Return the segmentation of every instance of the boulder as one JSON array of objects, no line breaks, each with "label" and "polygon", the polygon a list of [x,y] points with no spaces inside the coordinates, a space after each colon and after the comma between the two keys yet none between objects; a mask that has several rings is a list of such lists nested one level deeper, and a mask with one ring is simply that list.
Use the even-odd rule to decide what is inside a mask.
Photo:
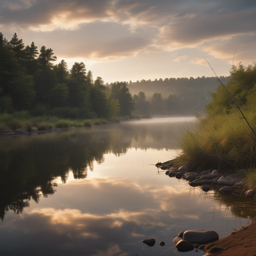
[{"label": "boulder", "polygon": [[189,173],[185,173],[183,176],[184,179],[187,180],[191,181],[196,179],[198,176],[198,174],[194,172],[187,172]]},{"label": "boulder", "polygon": [[199,244],[204,244],[213,242],[219,240],[219,238],[218,234],[214,231],[209,230],[205,229],[195,229],[193,230],[189,230],[184,232],[183,237],[183,239],[188,241],[194,244],[196,243]]},{"label": "boulder", "polygon": [[211,169],[201,172],[201,176],[202,175],[210,174],[212,171],[212,169]]},{"label": "boulder", "polygon": [[194,249],[193,244],[191,242],[184,240],[180,240],[182,241],[179,241],[176,245],[177,250],[181,252],[185,252],[190,251]]},{"label": "boulder", "polygon": [[253,198],[256,192],[252,190],[247,190],[245,193],[247,197],[252,198]]},{"label": "boulder", "polygon": [[210,186],[205,184],[201,187],[203,191],[208,192],[210,190]]},{"label": "boulder", "polygon": [[176,244],[184,239],[182,239],[182,238],[178,236],[179,237],[175,237],[173,240],[174,243]]},{"label": "boulder", "polygon": [[243,186],[243,182],[241,181],[234,183],[234,186],[238,187]]},{"label": "boulder", "polygon": [[182,172],[177,172],[175,176],[177,179],[181,179],[184,173]]},{"label": "boulder", "polygon": [[151,247],[153,247],[155,244],[155,239],[146,239],[142,241],[144,243]]},{"label": "boulder", "polygon": [[219,178],[222,176],[219,174],[207,174],[202,176],[199,178],[204,180],[205,179],[210,179]]},{"label": "boulder", "polygon": [[217,171],[216,169],[212,171],[211,174],[218,174],[218,169]]},{"label": "boulder", "polygon": [[179,233],[178,236],[178,237],[183,238],[183,233],[186,231],[183,231]]},{"label": "boulder", "polygon": [[188,172],[189,170],[190,169],[186,166],[183,166],[179,167],[178,171],[181,172]]},{"label": "boulder", "polygon": [[170,171],[169,170],[164,173],[167,175],[168,175]]},{"label": "boulder", "polygon": [[193,186],[201,186],[205,184],[210,184],[211,182],[211,180],[197,180],[197,179],[188,183],[190,184],[188,185]]},{"label": "boulder", "polygon": [[177,171],[169,171],[168,177],[169,176],[170,177],[174,177],[176,175]]},{"label": "boulder", "polygon": [[234,189],[233,188],[229,186],[224,186],[226,187],[222,187],[222,188],[218,190],[225,193],[230,193],[234,191]]},{"label": "boulder", "polygon": [[217,183],[221,185],[232,185],[236,182],[238,181],[231,176],[225,176],[227,177],[222,176],[218,179]]}]

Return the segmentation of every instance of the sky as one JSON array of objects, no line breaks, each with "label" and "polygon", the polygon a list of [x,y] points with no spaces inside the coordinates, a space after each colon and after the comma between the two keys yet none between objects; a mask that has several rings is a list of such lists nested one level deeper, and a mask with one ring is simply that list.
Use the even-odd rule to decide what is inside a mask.
[{"label": "sky", "polygon": [[24,41],[25,45],[30,45],[32,41],[40,49],[43,45],[52,49],[58,58],[56,64],[63,59],[67,62],[70,69],[75,62],[84,62],[87,70],[91,70],[95,80],[99,75],[106,82],[148,80],[162,79],[167,78],[213,76],[214,74],[207,64],[203,57],[210,63],[218,75],[229,75],[232,64],[237,65],[241,63],[245,65],[253,64],[256,59],[256,0],[122,0],[0,0],[0,30],[9,41],[15,32]]}]

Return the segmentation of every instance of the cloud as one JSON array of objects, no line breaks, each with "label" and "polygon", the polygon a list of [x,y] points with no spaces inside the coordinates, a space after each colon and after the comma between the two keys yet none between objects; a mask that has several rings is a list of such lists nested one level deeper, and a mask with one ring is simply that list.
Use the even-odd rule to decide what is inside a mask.
[{"label": "cloud", "polygon": [[[0,26],[4,32],[10,30],[19,32],[26,37],[29,33],[42,42],[47,41],[48,46],[56,50],[56,54],[68,58],[84,58],[96,60],[114,60],[136,55],[140,53],[172,51],[186,47],[197,47],[220,59],[230,60],[231,54],[230,49],[234,49],[234,41],[239,37],[244,49],[252,41],[253,36],[256,32],[256,6],[254,0],[235,0],[231,2],[227,0],[216,1],[194,0],[140,0],[101,0],[97,1],[81,0],[12,0],[8,1],[0,1]],[[243,61],[249,61],[250,53],[245,49],[238,52],[237,57]],[[174,62],[180,61],[182,59],[175,59]]]},{"label": "cloud", "polygon": [[187,59],[188,56],[187,55],[184,55],[180,56],[174,59],[173,61],[176,62],[180,62],[182,60]]}]

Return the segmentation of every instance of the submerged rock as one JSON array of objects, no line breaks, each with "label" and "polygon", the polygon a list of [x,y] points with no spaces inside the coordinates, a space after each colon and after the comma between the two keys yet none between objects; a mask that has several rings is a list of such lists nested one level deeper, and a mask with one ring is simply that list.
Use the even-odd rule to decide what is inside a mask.
[{"label": "submerged rock", "polygon": [[245,194],[246,194],[247,197],[252,198],[253,198],[256,192],[252,190],[247,190]]},{"label": "submerged rock", "polygon": [[161,241],[159,244],[160,246],[164,246],[165,244],[165,242]]},{"label": "submerged rock", "polygon": [[233,188],[229,186],[224,186],[226,187],[222,187],[222,188],[218,190],[225,193],[230,193],[234,191],[234,189]]},{"label": "submerged rock", "polygon": [[208,192],[210,190],[210,186],[205,184],[206,185],[204,185],[201,187],[203,191]]},{"label": "submerged rock", "polygon": [[193,250],[194,248],[193,244],[191,242],[184,240],[180,240],[182,241],[179,241],[176,245],[177,250],[181,252],[185,252]]},{"label": "submerged rock", "polygon": [[142,241],[144,243],[151,247],[153,247],[155,244],[155,239],[146,239]]},{"label": "submerged rock", "polygon": [[201,244],[205,244],[213,242],[219,240],[219,238],[218,234],[214,231],[209,230],[205,229],[195,229],[193,230],[189,230],[184,232],[183,237],[183,239],[188,241],[194,244],[195,243]]}]

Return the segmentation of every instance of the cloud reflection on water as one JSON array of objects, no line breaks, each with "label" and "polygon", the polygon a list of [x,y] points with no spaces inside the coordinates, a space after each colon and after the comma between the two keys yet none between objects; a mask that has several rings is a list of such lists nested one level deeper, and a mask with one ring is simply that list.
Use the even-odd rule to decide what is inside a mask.
[{"label": "cloud reflection on water", "polygon": [[[213,218],[209,224],[209,213],[221,214],[222,210],[218,209],[213,201],[198,197],[199,191],[195,190],[196,198],[185,187],[181,190],[176,187],[141,184],[126,179],[104,178],[94,178],[88,179],[71,181],[67,184],[59,185],[58,191],[52,199],[46,201],[48,206],[31,205],[22,215],[7,214],[4,222],[0,228],[0,234],[3,238],[0,242],[1,250],[8,255],[15,255],[18,249],[21,255],[62,255],[130,255],[136,253],[144,255],[147,251],[153,255],[176,255],[172,240],[177,234],[188,226],[192,228],[215,228],[219,223],[219,218]],[[164,249],[157,245],[149,250],[140,240],[153,237],[158,241],[164,240],[166,244]],[[10,246],[10,240],[14,245]],[[78,194],[83,195],[78,198]]]}]

